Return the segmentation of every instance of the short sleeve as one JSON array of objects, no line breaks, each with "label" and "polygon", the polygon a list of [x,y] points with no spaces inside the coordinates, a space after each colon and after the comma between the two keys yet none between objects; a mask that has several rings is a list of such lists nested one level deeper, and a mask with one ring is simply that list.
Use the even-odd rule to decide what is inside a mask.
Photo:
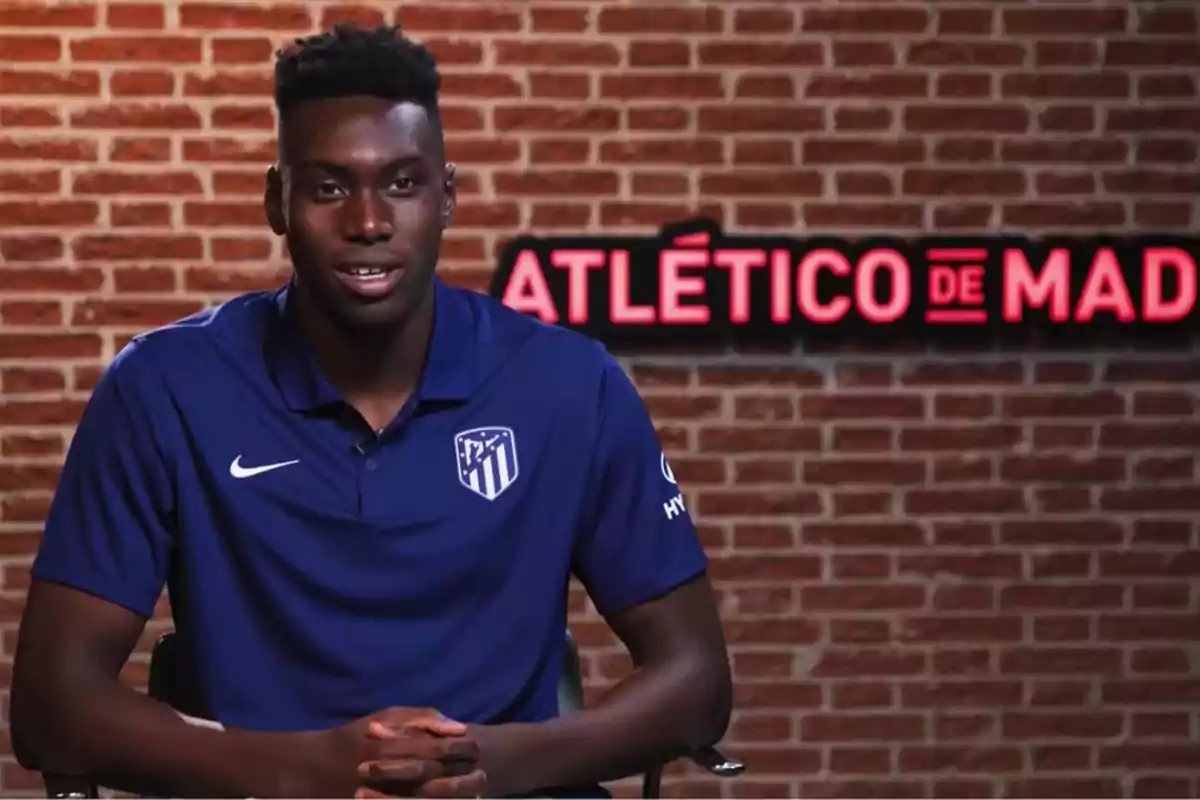
[{"label": "short sleeve", "polygon": [[133,343],[108,367],[89,399],[68,450],[59,484],[50,508],[42,540],[31,572],[35,578],[70,586],[126,608],[144,617],[151,617],[166,580],[172,542],[171,523],[173,507],[171,483],[160,441],[156,437],[156,407],[164,407],[162,382],[146,377],[146,366]]},{"label": "short sleeve", "polygon": [[680,489],[665,456],[652,421],[637,390],[616,361],[607,354],[599,401],[597,443],[592,455],[590,498],[585,522],[576,543],[574,570],[600,613],[609,615],[661,597],[705,572],[708,562]]}]

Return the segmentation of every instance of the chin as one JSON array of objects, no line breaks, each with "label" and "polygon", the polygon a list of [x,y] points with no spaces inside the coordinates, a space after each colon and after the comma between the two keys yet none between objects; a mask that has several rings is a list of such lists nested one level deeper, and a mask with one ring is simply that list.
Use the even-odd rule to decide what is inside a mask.
[{"label": "chin", "polygon": [[351,297],[348,302],[339,302],[332,311],[342,327],[365,333],[377,333],[404,326],[418,305],[405,295],[394,294],[369,303],[357,302]]},{"label": "chin", "polygon": [[381,303],[373,307],[341,308],[334,315],[342,328],[365,333],[377,333],[402,326],[408,317],[403,308],[397,308],[391,304]]}]

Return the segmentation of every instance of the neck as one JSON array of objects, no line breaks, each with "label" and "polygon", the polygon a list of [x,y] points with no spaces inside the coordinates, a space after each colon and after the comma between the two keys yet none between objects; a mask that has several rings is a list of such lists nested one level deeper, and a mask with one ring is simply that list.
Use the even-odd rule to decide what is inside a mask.
[{"label": "neck", "polygon": [[432,336],[434,308],[434,287],[431,281],[426,293],[399,326],[377,329],[353,329],[339,324],[320,308],[302,291],[297,293],[297,309],[298,318],[319,365],[333,386],[348,397],[406,397],[414,391],[421,377]]}]

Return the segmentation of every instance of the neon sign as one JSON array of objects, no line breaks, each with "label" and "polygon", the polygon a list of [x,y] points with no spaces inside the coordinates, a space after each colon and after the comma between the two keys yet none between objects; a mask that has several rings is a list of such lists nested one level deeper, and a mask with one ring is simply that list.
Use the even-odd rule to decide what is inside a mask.
[{"label": "neon sign", "polygon": [[1050,333],[1181,331],[1197,320],[1197,263],[1200,258],[1200,240],[1174,236],[1152,236],[1032,239],[1007,236],[842,239],[728,235],[712,220],[696,219],[663,228],[657,235],[641,237],[521,237],[509,242],[494,277],[490,293],[512,308],[612,343],[660,343],[700,339],[769,340],[820,333],[908,333],[1037,330]]}]

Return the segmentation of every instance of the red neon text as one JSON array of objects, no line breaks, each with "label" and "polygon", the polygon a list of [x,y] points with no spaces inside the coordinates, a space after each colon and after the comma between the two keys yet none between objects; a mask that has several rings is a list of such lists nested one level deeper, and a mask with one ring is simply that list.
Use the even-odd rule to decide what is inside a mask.
[{"label": "red neon text", "polygon": [[[1150,247],[1141,252],[1142,300],[1140,309],[1136,307],[1116,256],[1110,248],[1100,248],[1094,254],[1089,264],[1071,264],[1069,251],[1060,248],[1052,250],[1036,274],[1025,253],[1018,249],[1005,249],[1002,260],[1003,276],[1002,316],[1005,322],[1019,323],[1027,309],[1044,309],[1052,322],[1090,323],[1097,315],[1109,315],[1121,322],[1130,323],[1140,319],[1145,322],[1168,323],[1181,320],[1193,310],[1197,297],[1196,264],[1189,254],[1180,249]],[[1071,269],[1086,269],[1082,290],[1074,303],[1071,297]],[[1168,270],[1175,272],[1179,289],[1173,298],[1164,297],[1164,273]]]},{"label": "red neon text", "polygon": [[[768,270],[770,321],[781,325],[791,322],[796,314],[815,324],[837,324],[853,311],[874,325],[895,322],[907,313],[912,303],[912,275],[905,256],[891,249],[871,249],[852,263],[844,254],[832,249],[818,249],[805,254],[795,265],[789,250],[706,249],[707,239],[687,238],[686,244],[701,246],[663,249],[658,256],[657,302],[638,304],[631,299],[632,276],[628,250],[555,250],[548,255],[549,267],[567,272],[566,322],[585,326],[589,321],[588,272],[600,268],[608,273],[608,322],[619,325],[705,325],[712,322],[713,309],[703,303],[709,280],[724,280],[729,292],[728,321],[737,325],[751,322],[751,275],[758,270]],[[501,299],[506,305],[555,325],[561,316],[536,253],[529,249],[518,253]],[[849,291],[822,301],[816,288],[822,273],[850,279]],[[890,292],[877,292],[875,286],[880,273],[890,277]]]}]

